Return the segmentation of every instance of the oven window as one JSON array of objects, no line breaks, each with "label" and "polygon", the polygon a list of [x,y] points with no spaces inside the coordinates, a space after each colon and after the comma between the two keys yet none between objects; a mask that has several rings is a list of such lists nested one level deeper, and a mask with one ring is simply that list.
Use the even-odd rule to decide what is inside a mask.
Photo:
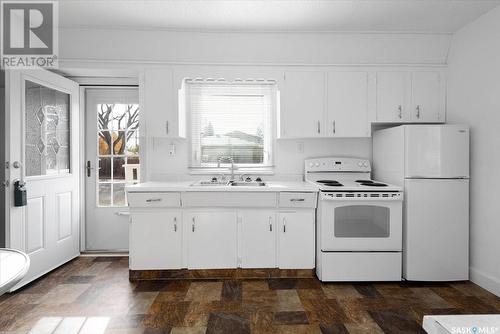
[{"label": "oven window", "polygon": [[344,206],[335,208],[334,225],[334,235],[338,238],[385,238],[389,237],[390,231],[390,210],[386,207],[366,205],[355,205],[351,206]]}]

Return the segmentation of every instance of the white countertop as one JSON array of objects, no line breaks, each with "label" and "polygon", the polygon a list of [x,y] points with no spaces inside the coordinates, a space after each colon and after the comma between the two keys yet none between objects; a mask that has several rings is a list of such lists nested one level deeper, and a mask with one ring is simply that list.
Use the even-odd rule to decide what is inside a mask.
[{"label": "white countertop", "polygon": [[202,192],[200,191],[208,192],[272,192],[287,192],[291,191],[302,192],[318,192],[318,187],[310,183],[302,181],[276,181],[266,182],[266,186],[228,186],[224,185],[220,186],[191,186],[196,181],[186,181],[182,182],[147,182],[125,187],[127,192]]}]

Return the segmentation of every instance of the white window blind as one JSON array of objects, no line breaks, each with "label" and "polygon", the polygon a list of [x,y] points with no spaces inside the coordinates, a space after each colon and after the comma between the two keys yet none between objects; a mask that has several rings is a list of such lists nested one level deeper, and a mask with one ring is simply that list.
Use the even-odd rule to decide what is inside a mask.
[{"label": "white window blind", "polygon": [[272,152],[274,136],[273,129],[274,118],[276,107],[276,84],[272,81],[240,81],[230,82],[224,81],[186,80],[185,84],[186,102],[190,117],[192,150],[191,159],[191,167],[216,167],[219,162],[226,163],[231,160],[236,164],[243,167],[272,167]]}]

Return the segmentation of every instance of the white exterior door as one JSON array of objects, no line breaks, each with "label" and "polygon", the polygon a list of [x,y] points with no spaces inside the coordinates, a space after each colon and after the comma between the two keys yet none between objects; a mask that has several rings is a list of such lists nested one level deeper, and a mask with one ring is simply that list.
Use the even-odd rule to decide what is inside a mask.
[{"label": "white exterior door", "polygon": [[216,269],[233,268],[237,267],[237,227],[236,212],[232,211],[198,211],[196,212],[187,212],[184,216],[184,230],[187,237],[188,249],[188,269]]},{"label": "white exterior door", "polygon": [[125,190],[126,185],[140,182],[139,141],[139,127],[140,115],[138,91],[135,87],[134,88],[89,89],[85,90],[86,100],[86,145],[85,160],[86,166],[85,185],[86,201],[85,250],[111,250],[115,251],[128,250],[129,246],[128,215],[127,200]]},{"label": "white exterior door", "polygon": [[241,268],[272,268],[276,267],[276,242],[275,211],[271,210],[242,210],[238,212],[241,223],[241,246],[240,244],[241,264]]},{"label": "white exterior door", "polygon": [[405,181],[405,205],[404,230],[403,267],[404,277],[409,280],[426,281],[468,280],[469,263],[469,180],[463,179],[413,179]]},{"label": "white exterior door", "polygon": [[280,212],[278,219],[278,233],[279,237],[278,248],[278,267],[281,269],[311,269],[315,267],[315,247],[314,240],[315,227],[314,210],[298,210],[290,212]]},{"label": "white exterior door", "polygon": [[[8,162],[7,177],[10,186],[6,188],[6,197],[8,202],[6,218],[6,246],[24,251],[30,256],[31,266],[25,278],[17,287],[21,286],[79,255],[79,222],[80,208],[79,185],[80,166],[79,157],[79,88],[76,83],[63,77],[44,70],[15,70],[6,72],[6,158]],[[18,207],[14,206],[14,184],[16,180],[26,183],[27,195],[27,205]]]},{"label": "white exterior door", "polygon": [[468,127],[460,125],[415,125],[411,126],[405,126],[406,157],[405,158],[406,172],[405,177],[410,178],[457,178],[469,176],[469,131]]}]

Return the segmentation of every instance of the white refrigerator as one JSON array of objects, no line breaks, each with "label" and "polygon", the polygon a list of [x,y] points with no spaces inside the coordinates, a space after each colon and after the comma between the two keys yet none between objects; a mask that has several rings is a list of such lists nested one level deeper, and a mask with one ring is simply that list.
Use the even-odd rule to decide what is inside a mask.
[{"label": "white refrigerator", "polygon": [[406,280],[419,281],[453,281],[469,279],[469,127],[461,125],[403,125],[373,132],[373,179],[404,186],[403,233],[403,276]]}]

